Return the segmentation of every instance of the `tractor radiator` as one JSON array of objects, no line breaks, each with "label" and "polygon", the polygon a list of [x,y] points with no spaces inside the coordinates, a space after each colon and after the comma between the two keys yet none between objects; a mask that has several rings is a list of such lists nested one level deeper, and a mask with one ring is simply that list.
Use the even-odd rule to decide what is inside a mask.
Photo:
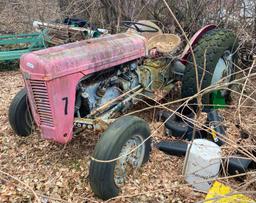
[{"label": "tractor radiator", "polygon": [[30,80],[30,83],[29,81],[32,90],[34,102],[36,106],[37,113],[39,114],[40,119],[40,123],[41,125],[45,125],[50,127],[54,127],[53,118],[51,109],[48,95],[47,91],[47,87],[44,81],[36,80]]}]

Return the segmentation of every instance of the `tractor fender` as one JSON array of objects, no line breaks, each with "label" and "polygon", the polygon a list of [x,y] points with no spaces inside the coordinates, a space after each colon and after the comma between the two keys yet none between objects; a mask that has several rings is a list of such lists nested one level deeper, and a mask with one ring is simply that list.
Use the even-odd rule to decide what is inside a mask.
[{"label": "tractor fender", "polygon": [[[204,34],[211,30],[215,29],[217,26],[213,24],[208,24],[210,25],[207,25],[202,28],[196,32],[190,40],[190,44],[193,48],[194,46],[200,39]],[[187,62],[187,57],[189,56],[190,52],[190,47],[188,43],[185,48],[180,57],[180,61],[185,65]]]}]

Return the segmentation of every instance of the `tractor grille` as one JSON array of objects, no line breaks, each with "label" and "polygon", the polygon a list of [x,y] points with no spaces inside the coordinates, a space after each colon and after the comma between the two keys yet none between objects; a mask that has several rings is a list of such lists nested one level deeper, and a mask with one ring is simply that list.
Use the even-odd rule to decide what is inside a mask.
[{"label": "tractor grille", "polygon": [[53,118],[49,100],[48,95],[47,89],[46,85],[44,81],[36,80],[30,80],[30,85],[32,89],[34,99],[36,106],[37,111],[40,117],[40,121],[41,125],[44,125],[52,127],[54,126],[53,122]]}]

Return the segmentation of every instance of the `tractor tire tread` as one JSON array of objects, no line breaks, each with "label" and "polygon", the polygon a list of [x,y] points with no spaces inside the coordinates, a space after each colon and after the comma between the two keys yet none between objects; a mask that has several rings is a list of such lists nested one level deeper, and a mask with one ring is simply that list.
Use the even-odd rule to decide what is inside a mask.
[{"label": "tractor tire tread", "polygon": [[[118,157],[122,147],[125,143],[132,135],[131,133],[135,130],[140,132],[142,136],[146,139],[150,134],[150,130],[148,124],[144,120],[134,116],[123,116],[118,119],[110,125],[110,126],[102,135],[100,139],[96,145],[93,156],[95,159],[102,160],[109,160],[114,159]],[[115,185],[113,176],[116,161],[108,163],[103,163],[92,160],[90,166],[89,173],[89,177],[91,188],[96,195],[97,196],[104,200],[108,199],[117,195],[120,189]],[[143,164],[149,160],[150,146],[150,138],[145,143],[145,155],[143,160]]]},{"label": "tractor tire tread", "polygon": [[9,122],[12,128],[18,136],[27,136],[31,134],[32,132],[32,123],[31,121],[31,126],[28,126],[25,119],[25,110],[26,112],[28,107],[29,109],[27,102],[27,95],[26,90],[24,87],[23,89],[19,91],[13,99],[9,108],[8,116],[9,120]]},{"label": "tractor tire tread", "polygon": [[[198,76],[199,82],[202,80],[202,84],[201,89],[203,89],[211,85],[212,75],[214,71],[219,58],[223,55],[224,51],[229,50],[233,52],[237,46],[237,40],[235,35],[232,31],[224,29],[215,29],[202,37],[194,49],[194,53],[197,65]],[[181,95],[183,98],[192,96],[197,93],[196,76],[193,63],[192,54],[188,55],[188,63],[183,77],[182,84]],[[210,101],[209,94],[202,97],[202,103],[207,105]],[[204,58],[206,58],[206,64],[207,62],[205,74],[203,80],[202,78],[204,71],[203,69],[204,65]],[[198,67],[203,67],[199,69]]]}]

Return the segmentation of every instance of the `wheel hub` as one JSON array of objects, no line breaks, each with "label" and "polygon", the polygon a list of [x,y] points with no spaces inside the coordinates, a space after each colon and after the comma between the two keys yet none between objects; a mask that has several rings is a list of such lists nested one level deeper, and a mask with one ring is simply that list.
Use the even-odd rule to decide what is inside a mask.
[{"label": "wheel hub", "polygon": [[[225,50],[224,56],[219,59],[215,68],[211,82],[211,85],[215,85],[221,81],[219,80],[223,80],[221,83],[225,84],[230,82],[232,77],[231,77],[233,65],[232,60],[233,55],[232,54],[228,49],[226,52]],[[222,97],[223,96],[225,96],[227,91],[228,90],[221,90]],[[222,78],[226,78],[224,79]]]},{"label": "wheel hub", "polygon": [[116,163],[114,174],[114,179],[117,186],[122,186],[125,182],[127,175],[131,173],[131,172],[134,168],[138,168],[142,165],[144,157],[145,151],[145,146],[143,143],[140,147],[139,145],[143,142],[143,139],[141,135],[135,135],[124,144],[126,145],[123,146],[119,155],[119,157],[121,157]]}]

